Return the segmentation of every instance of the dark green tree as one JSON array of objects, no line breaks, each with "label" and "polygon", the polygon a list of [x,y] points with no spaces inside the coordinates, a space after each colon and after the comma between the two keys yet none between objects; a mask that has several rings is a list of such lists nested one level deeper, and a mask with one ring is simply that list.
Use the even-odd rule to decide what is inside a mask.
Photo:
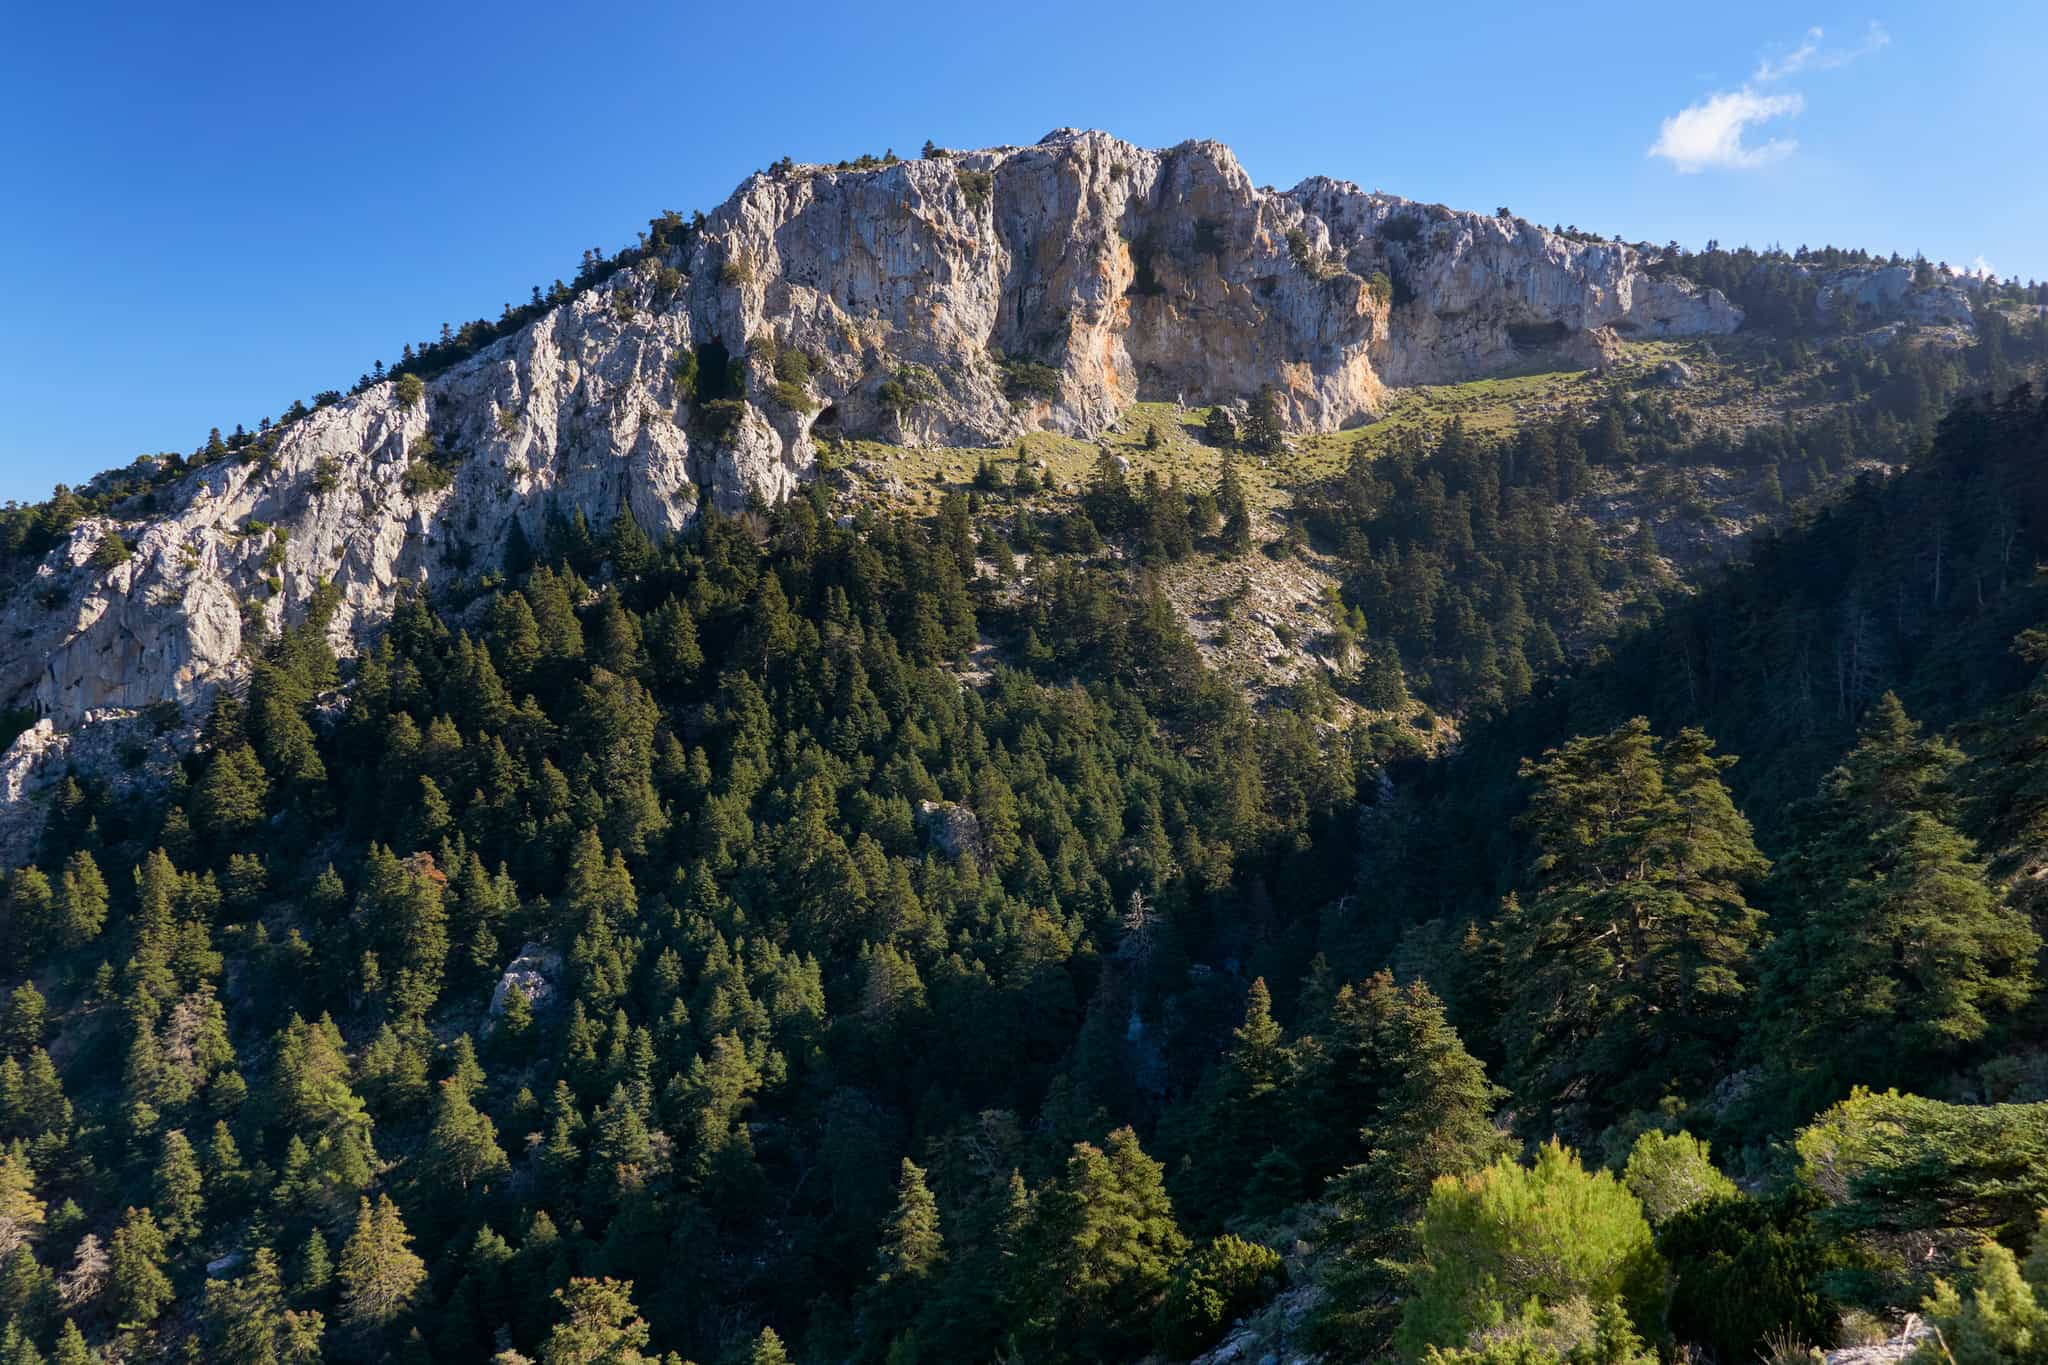
[{"label": "dark green tree", "polygon": [[1110,1135],[1106,1149],[1077,1143],[1062,1175],[1037,1197],[1019,1273],[1017,1325],[1020,1337],[1030,1344],[1033,1357],[1050,1361],[1114,1359],[1141,1353],[1150,1333],[1151,1319],[1174,1265],[1189,1245],[1176,1224],[1158,1164],[1144,1154],[1132,1129],[1122,1128]]},{"label": "dark green tree", "polygon": [[1517,1092],[1536,1103],[1585,1102],[1611,1108],[1653,1106],[1667,1094],[1698,1094],[1734,1047],[1762,933],[1762,916],[1748,902],[1748,891],[1769,867],[1719,777],[1733,759],[1714,756],[1705,735],[1690,729],[1660,746],[1641,717],[1603,735],[1577,738],[1521,768],[1534,787],[1522,824],[1536,848],[1527,902],[1511,908],[1501,927],[1510,1000],[1499,1030]]},{"label": "dark green tree", "polygon": [[1995,1017],[2025,1003],[2034,989],[2033,966],[2041,942],[2032,925],[1994,892],[1972,842],[1957,829],[1958,800],[1951,783],[1963,755],[1947,742],[1923,735],[1894,695],[1886,692],[1866,717],[1857,743],[1796,818],[1803,834],[1773,887],[1781,927],[1768,955],[1759,1042],[1780,1090],[1798,1113],[1845,1093],[1850,1084],[1913,1084],[1984,1036]]},{"label": "dark green tree", "polygon": [[942,1268],[946,1253],[940,1230],[938,1206],[926,1183],[924,1171],[906,1158],[901,1163],[896,1206],[884,1222],[874,1275],[862,1294],[861,1309],[866,1353],[876,1360],[886,1358],[888,1345],[914,1322],[919,1311],[930,1295],[933,1279]]}]

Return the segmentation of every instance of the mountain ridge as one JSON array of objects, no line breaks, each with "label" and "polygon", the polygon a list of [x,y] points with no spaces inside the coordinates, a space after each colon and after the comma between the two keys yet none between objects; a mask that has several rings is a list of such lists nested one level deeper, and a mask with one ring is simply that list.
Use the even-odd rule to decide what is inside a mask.
[{"label": "mountain ridge", "polygon": [[[64,765],[105,747],[155,756],[127,767],[146,777],[166,755],[159,732],[185,738],[214,693],[247,677],[246,641],[301,619],[325,583],[334,589],[329,641],[349,655],[408,589],[445,593],[500,565],[515,539],[538,540],[550,514],[607,524],[623,511],[658,535],[684,530],[707,499],[729,512],[786,497],[815,473],[821,433],[879,433],[910,445],[1003,442],[1035,428],[1092,437],[1143,396],[1215,404],[1269,391],[1286,426],[1326,431],[1370,417],[1392,386],[1482,375],[1539,353],[1597,362],[1616,337],[1719,335],[1736,329],[1742,313],[1719,292],[1651,273],[1637,247],[1551,232],[1511,216],[1459,213],[1316,176],[1285,192],[1257,188],[1222,143],[1195,141],[1153,152],[1096,132],[1061,129],[1032,146],[946,153],[853,170],[787,166],[753,175],[699,225],[434,375],[387,378],[67,530],[0,614],[16,645],[0,663],[0,702],[37,721],[0,759],[0,826],[32,825],[23,807]],[[1903,309],[1906,291],[1878,289],[1876,304]]]}]

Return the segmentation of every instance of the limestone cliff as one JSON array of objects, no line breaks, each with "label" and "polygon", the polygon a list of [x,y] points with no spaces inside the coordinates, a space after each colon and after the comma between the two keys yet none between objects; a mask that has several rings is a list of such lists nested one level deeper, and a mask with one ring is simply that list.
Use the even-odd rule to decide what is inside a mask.
[{"label": "limestone cliff", "polygon": [[[294,618],[324,579],[342,595],[331,631],[343,653],[386,615],[404,584],[437,591],[498,565],[516,525],[531,538],[551,510],[607,524],[626,506],[652,532],[683,528],[706,497],[729,509],[786,496],[811,470],[817,436],[832,429],[914,443],[987,444],[1035,427],[1092,435],[1137,399],[1230,400],[1273,385],[1292,425],[1326,430],[1367,418],[1388,386],[1469,378],[1546,347],[1563,353],[1601,329],[1645,338],[1730,332],[1741,317],[1719,294],[1647,275],[1631,247],[1559,237],[1515,218],[1451,212],[1317,177],[1285,192],[1256,188],[1227,148],[1207,141],[1148,151],[1097,132],[1058,131],[1036,145],[967,152],[850,171],[795,166],[752,176],[679,247],[619,272],[428,381],[412,404],[386,381],[292,423],[260,460],[220,459],[139,501],[77,526],[1,613],[0,704],[33,708],[45,721],[0,758],[0,823],[67,762],[122,732],[129,754],[150,748],[243,674],[243,631],[259,616],[271,629]],[[713,405],[708,375],[693,390],[677,378],[687,358],[736,360],[742,396]],[[776,353],[803,351],[808,373],[777,375]],[[132,547],[128,556],[94,553],[113,535]]]}]

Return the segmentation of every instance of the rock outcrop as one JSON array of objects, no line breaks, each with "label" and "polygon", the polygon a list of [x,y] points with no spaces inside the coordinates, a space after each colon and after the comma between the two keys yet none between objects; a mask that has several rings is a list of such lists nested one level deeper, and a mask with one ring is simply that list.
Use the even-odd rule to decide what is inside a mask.
[{"label": "rock outcrop", "polygon": [[1976,296],[1983,290],[1984,280],[1937,270],[1923,280],[1911,264],[1832,268],[1802,267],[1804,273],[1816,284],[1818,305],[1824,316],[1846,308],[1853,320],[1863,325],[1903,322],[1923,325],[1968,327],[1974,324]]},{"label": "rock outcrop", "polygon": [[552,1007],[558,994],[556,984],[561,978],[562,962],[560,954],[542,943],[528,942],[507,966],[494,987],[487,1013],[488,1019],[495,1021],[505,1013],[510,992],[516,987],[526,999],[530,1007],[537,1010]]},{"label": "rock outcrop", "polygon": [[[1318,177],[1285,192],[1255,187],[1226,147],[1207,141],[1148,151],[1097,132],[1058,131],[1036,145],[960,153],[857,170],[794,167],[752,176],[676,248],[621,270],[428,381],[412,403],[384,381],[291,423],[261,459],[225,458],[73,530],[1,612],[0,705],[30,708],[49,723],[0,760],[0,826],[80,748],[67,736],[100,716],[150,714],[154,730],[174,729],[245,674],[248,632],[296,621],[323,581],[339,590],[330,634],[345,656],[409,588],[440,593],[498,566],[517,537],[539,538],[546,516],[582,514],[601,528],[627,507],[649,532],[680,530],[706,499],[728,510],[786,496],[811,472],[818,436],[832,429],[910,443],[987,444],[1039,427],[1092,436],[1141,398],[1230,402],[1272,385],[1292,426],[1326,431],[1370,416],[1387,386],[1468,378],[1535,352],[1600,355],[1611,338],[1727,333],[1741,317],[1719,294],[1646,274],[1633,248],[1554,235],[1517,218],[1451,212]],[[793,377],[775,358],[794,349],[806,358]],[[693,356],[700,365],[695,389],[677,378]],[[129,553],[100,553],[117,536]]]}]

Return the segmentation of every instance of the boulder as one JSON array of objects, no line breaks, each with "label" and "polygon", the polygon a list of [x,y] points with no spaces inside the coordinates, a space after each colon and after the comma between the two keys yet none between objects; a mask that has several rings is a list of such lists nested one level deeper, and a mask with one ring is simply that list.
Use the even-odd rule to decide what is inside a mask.
[{"label": "boulder", "polygon": [[915,822],[932,847],[948,857],[981,857],[982,847],[978,819],[970,808],[955,802],[920,801]]},{"label": "boulder", "polygon": [[554,1001],[562,968],[561,955],[545,945],[528,942],[506,968],[494,989],[489,1006],[489,1016],[494,1019],[502,1016],[508,991],[516,984],[525,995],[530,1005],[537,1011],[549,1007]]}]

